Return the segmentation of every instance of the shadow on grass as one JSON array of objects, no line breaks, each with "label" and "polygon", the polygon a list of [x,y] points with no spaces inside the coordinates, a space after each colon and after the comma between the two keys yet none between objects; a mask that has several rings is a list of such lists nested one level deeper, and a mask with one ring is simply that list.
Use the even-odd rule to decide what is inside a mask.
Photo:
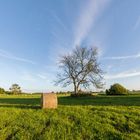
[{"label": "shadow on grass", "polygon": [[117,105],[122,106],[140,106],[140,96],[101,96],[85,97],[72,97],[69,96],[65,97],[59,97],[58,99],[59,105],[87,105],[102,106],[119,106]]},{"label": "shadow on grass", "polygon": [[[62,96],[58,96],[58,104],[61,105],[84,105],[82,106],[86,105],[101,106],[140,106],[140,95],[138,96],[100,96],[82,97],[78,97]],[[12,98],[14,97],[10,98],[5,97],[7,98],[0,98],[0,107],[5,107],[10,108],[15,107],[13,108],[28,109],[40,109],[40,103],[41,99],[39,98],[16,98],[18,97]]]},{"label": "shadow on grass", "polygon": [[40,98],[0,98],[0,107],[6,107],[11,108],[12,107],[25,109],[29,108],[28,109],[30,108],[31,109],[37,109],[41,108],[40,105]]},{"label": "shadow on grass", "polygon": [[13,108],[26,109],[41,109],[41,106],[36,106],[22,105],[0,105],[0,107]]}]

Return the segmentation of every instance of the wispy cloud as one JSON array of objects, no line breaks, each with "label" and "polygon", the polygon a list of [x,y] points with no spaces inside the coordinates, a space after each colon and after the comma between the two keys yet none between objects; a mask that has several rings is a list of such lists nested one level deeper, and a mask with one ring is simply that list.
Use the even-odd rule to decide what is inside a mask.
[{"label": "wispy cloud", "polygon": [[98,17],[108,5],[110,2],[110,0],[87,0],[85,5],[82,7],[82,11],[80,13],[80,17],[78,19],[75,29],[75,36],[74,45],[80,45],[84,39],[85,39],[89,32],[91,28],[95,24],[95,20],[96,21]]},{"label": "wispy cloud", "polygon": [[32,82],[34,82],[38,80],[39,79],[43,80],[47,80],[47,76],[48,78],[47,74],[43,73],[35,74],[34,72],[34,74],[30,72],[26,71],[27,72],[23,72],[21,76],[21,79],[25,81]]},{"label": "wispy cloud", "polygon": [[125,72],[120,73],[111,75],[105,75],[105,79],[118,79],[125,78],[129,77],[140,76],[140,71],[127,71]]},{"label": "wispy cloud", "polygon": [[24,58],[18,57],[12,54],[11,53],[4,50],[0,49],[0,57],[3,57],[9,59],[18,61],[32,64],[34,64],[36,63],[32,61]]},{"label": "wispy cloud", "polygon": [[118,60],[131,59],[140,58],[140,53],[137,53],[139,54],[125,56],[121,56],[109,57],[105,57],[102,59],[113,60]]},{"label": "wispy cloud", "polygon": [[47,78],[47,76],[43,74],[37,74],[38,77],[44,80],[48,79]]},{"label": "wispy cloud", "polygon": [[140,25],[140,16],[139,16],[133,28],[135,31]]},{"label": "wispy cloud", "polygon": [[35,82],[37,80],[35,76],[32,76],[34,75],[28,72],[23,72],[21,76],[21,80],[27,81],[30,82]]},{"label": "wispy cloud", "polygon": [[51,12],[53,17],[58,24],[67,32],[69,32],[68,28],[66,26],[60,17],[52,11]]}]

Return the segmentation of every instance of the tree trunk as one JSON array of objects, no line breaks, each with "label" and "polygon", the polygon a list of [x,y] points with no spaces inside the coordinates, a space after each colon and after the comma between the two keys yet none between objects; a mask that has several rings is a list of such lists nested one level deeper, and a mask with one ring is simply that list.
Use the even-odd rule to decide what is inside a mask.
[{"label": "tree trunk", "polygon": [[74,87],[74,94],[77,94],[77,88],[75,84]]},{"label": "tree trunk", "polygon": [[78,88],[80,87],[76,86],[76,83],[74,86],[74,94],[78,94]]}]

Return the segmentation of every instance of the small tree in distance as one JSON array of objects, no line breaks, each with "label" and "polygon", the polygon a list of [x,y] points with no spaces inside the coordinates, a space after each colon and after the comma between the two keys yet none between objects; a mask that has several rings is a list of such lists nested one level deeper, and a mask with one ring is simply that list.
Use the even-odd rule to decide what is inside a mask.
[{"label": "small tree in distance", "polygon": [[12,94],[20,94],[21,93],[21,89],[19,85],[18,84],[14,84],[11,86],[12,87],[8,89],[10,90]]},{"label": "small tree in distance", "polygon": [[98,50],[95,46],[95,48],[79,47],[76,47],[72,52],[72,53],[67,55],[61,56],[60,63],[60,67],[62,70],[62,72],[58,74],[58,79],[56,83],[57,84],[62,84],[64,88],[65,87],[71,84],[73,84],[74,89],[74,93],[77,94],[79,90],[80,86],[87,88],[92,85],[93,86],[97,88],[102,88],[103,86],[102,79],[103,79],[102,75],[103,73],[99,66],[99,63],[97,62]]},{"label": "small tree in distance", "polygon": [[106,90],[106,94],[109,95],[123,95],[128,94],[128,90],[124,87],[121,85],[117,83],[112,85],[111,85],[110,89]]},{"label": "small tree in distance", "polygon": [[0,88],[0,94],[5,94],[5,90],[2,88]]}]

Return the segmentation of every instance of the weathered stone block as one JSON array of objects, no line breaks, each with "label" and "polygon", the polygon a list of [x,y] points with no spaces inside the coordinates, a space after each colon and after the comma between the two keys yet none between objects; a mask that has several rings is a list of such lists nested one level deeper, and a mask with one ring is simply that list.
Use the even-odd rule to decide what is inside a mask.
[{"label": "weathered stone block", "polygon": [[45,108],[57,108],[58,100],[57,99],[57,95],[54,93],[43,93],[42,96],[41,101],[42,99],[42,106],[43,110]]}]

